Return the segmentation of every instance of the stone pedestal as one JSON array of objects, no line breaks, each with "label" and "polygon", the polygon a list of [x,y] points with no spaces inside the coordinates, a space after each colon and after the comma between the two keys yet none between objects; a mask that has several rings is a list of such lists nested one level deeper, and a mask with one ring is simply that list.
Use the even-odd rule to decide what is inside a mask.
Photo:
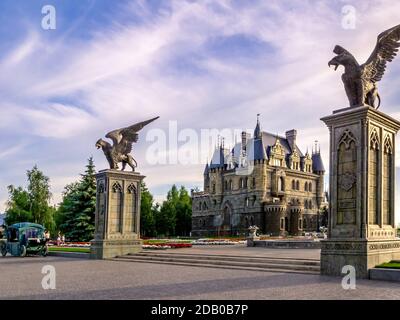
[{"label": "stone pedestal", "polygon": [[104,170],[96,174],[97,186],[97,190],[95,228],[95,238],[91,242],[91,248],[90,257],[93,259],[105,259],[127,254],[139,252],[142,246],[142,242],[140,239],[140,198],[141,200],[140,184],[144,177],[138,173],[113,170]]},{"label": "stone pedestal", "polygon": [[381,263],[400,258],[400,241],[396,236],[394,204],[395,190],[395,136],[400,127],[400,122],[368,106],[361,106],[356,108],[348,108],[334,111],[332,115],[322,118],[330,130],[330,206],[328,227],[328,239],[321,241],[321,274],[328,275],[340,275],[344,265],[351,265],[355,267],[357,278],[367,278],[369,269]]}]

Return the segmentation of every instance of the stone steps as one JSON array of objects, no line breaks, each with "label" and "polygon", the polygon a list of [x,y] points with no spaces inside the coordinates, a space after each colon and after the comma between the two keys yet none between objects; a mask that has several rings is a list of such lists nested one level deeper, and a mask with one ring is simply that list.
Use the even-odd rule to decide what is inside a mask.
[{"label": "stone steps", "polygon": [[112,260],[123,261],[179,265],[188,266],[207,267],[242,270],[263,271],[273,272],[296,273],[319,274],[320,270],[319,261],[310,259],[294,259],[282,258],[260,257],[229,256],[219,255],[186,254],[170,253],[145,253],[141,253],[128,255],[118,257]]}]

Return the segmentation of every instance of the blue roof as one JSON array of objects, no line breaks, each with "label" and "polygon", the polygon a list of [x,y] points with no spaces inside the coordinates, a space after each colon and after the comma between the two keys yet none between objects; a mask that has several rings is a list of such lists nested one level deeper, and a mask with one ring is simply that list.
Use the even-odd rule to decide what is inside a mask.
[{"label": "blue roof", "polygon": [[265,147],[262,139],[254,139],[254,160],[260,160],[267,159],[266,149]]},{"label": "blue roof", "polygon": [[321,156],[319,152],[312,154],[312,168],[314,172],[325,172],[325,170]]}]

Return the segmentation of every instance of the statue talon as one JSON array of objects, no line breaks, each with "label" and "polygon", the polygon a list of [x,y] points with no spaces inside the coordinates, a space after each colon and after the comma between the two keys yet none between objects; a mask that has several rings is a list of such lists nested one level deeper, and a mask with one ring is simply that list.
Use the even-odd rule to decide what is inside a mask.
[{"label": "statue talon", "polygon": [[380,81],[385,71],[387,62],[390,62],[395,57],[400,46],[400,24],[381,33],[378,37],[375,48],[369,58],[364,64],[360,65],[351,53],[340,46],[336,45],[333,51],[336,55],[333,59],[328,62],[328,66],[334,66],[335,71],[341,64],[346,69],[342,76],[342,80],[344,84],[346,93],[351,107],[356,107],[366,105],[378,109],[381,103],[381,99],[377,90],[377,82]]},{"label": "statue talon", "polygon": [[110,166],[110,170],[111,169],[119,170],[118,163],[122,162],[122,171],[124,170],[127,164],[132,168],[132,171],[135,171],[135,167],[137,167],[137,163],[133,157],[129,154],[132,150],[132,144],[137,142],[139,136],[137,132],[145,126],[150,123],[159,118],[160,117],[156,117],[146,121],[140,122],[129,127],[124,128],[115,130],[110,132],[105,136],[113,141],[113,145],[106,141],[99,139],[96,143],[97,149],[102,149]]}]

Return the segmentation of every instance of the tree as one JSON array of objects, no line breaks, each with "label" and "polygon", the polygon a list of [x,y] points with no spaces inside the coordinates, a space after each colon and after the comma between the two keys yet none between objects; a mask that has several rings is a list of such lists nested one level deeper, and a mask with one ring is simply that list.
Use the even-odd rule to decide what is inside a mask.
[{"label": "tree", "polygon": [[28,192],[21,187],[17,187],[17,188],[12,185],[8,186],[9,199],[6,204],[7,208],[6,211],[5,221],[7,225],[12,225],[12,224],[24,221],[33,221],[31,212],[30,211],[30,205],[29,196]]},{"label": "tree", "polygon": [[173,235],[186,236],[190,233],[191,227],[191,199],[187,190],[183,186],[178,190],[175,184],[173,185],[167,194],[167,199],[163,203],[160,209],[156,214],[156,225],[157,233],[168,236]]},{"label": "tree", "polygon": [[141,214],[140,218],[141,234],[143,236],[153,236],[156,234],[155,225],[155,213],[156,209],[153,204],[154,200],[152,195],[143,181],[141,184]]},{"label": "tree", "polygon": [[181,236],[187,236],[190,234],[192,223],[192,203],[191,198],[187,190],[181,185],[179,192],[179,199],[176,205],[176,235]]},{"label": "tree", "polygon": [[54,228],[53,210],[51,210],[49,206],[49,202],[51,198],[50,185],[50,179],[41,172],[35,164],[32,170],[27,170],[28,184],[28,191],[30,206],[30,210],[34,222],[42,224],[49,228]]},{"label": "tree", "polygon": [[82,174],[79,182],[69,185],[65,188],[63,200],[60,205],[59,212],[57,216],[58,221],[64,222],[60,226],[61,230],[69,240],[76,241],[89,241],[93,238],[95,219],[96,191],[95,168],[92,157],[90,157],[84,174]]},{"label": "tree", "polygon": [[44,225],[48,230],[53,230],[55,226],[54,221],[54,208],[49,206],[49,202],[51,198],[50,185],[50,179],[40,171],[36,165],[32,169],[27,171],[28,185],[26,191],[21,187],[15,187],[11,185],[8,187],[9,195],[9,199],[7,203],[6,214],[6,222],[8,225],[20,222],[32,222]]}]

